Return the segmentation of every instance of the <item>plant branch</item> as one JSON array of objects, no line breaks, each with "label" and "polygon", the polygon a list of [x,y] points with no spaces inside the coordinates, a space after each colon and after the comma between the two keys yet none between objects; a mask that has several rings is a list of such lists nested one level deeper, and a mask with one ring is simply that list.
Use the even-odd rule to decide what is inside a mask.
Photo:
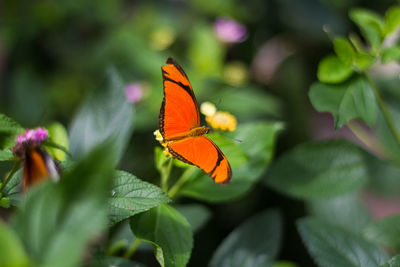
[{"label": "plant branch", "polygon": [[371,86],[373,90],[379,106],[382,112],[382,113],[391,133],[395,139],[398,145],[400,146],[400,137],[399,132],[398,132],[393,119],[389,111],[389,109],[387,105],[383,99],[380,93],[380,92],[371,78],[367,74],[365,75]]},{"label": "plant branch", "polygon": [[172,198],[176,196],[179,192],[183,186],[191,177],[193,173],[197,171],[198,170],[194,167],[190,167],[185,170],[185,171],[181,176],[178,181],[174,184],[168,192],[168,195]]},{"label": "plant branch", "polygon": [[141,239],[136,238],[135,240],[127,250],[124,255],[123,257],[127,259],[129,259],[133,256],[137,249],[140,245],[142,241]]},{"label": "plant branch", "polygon": [[162,189],[164,192],[168,192],[168,182],[169,178],[172,168],[173,163],[173,159],[171,156],[168,160],[167,166],[162,168],[161,171],[161,185]]}]

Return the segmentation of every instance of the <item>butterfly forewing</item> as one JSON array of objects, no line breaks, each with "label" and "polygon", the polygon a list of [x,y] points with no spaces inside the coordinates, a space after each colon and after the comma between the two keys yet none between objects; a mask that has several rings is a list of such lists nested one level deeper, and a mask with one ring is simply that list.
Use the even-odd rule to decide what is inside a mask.
[{"label": "butterfly forewing", "polygon": [[186,133],[192,128],[200,126],[200,120],[198,106],[191,86],[186,75],[178,64],[174,60],[170,59],[167,62],[167,66],[163,66],[162,68],[164,91],[164,97],[160,113],[159,124],[160,122],[159,128],[165,140],[172,136]]}]

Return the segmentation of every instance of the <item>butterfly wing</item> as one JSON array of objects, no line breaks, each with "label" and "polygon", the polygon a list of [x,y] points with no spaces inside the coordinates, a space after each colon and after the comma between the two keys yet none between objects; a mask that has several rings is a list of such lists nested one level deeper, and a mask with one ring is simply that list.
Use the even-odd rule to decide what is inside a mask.
[{"label": "butterfly wing", "polygon": [[170,142],[167,147],[169,152],[176,158],[186,163],[197,166],[209,175],[216,183],[229,184],[232,177],[232,171],[228,161],[217,145],[208,138],[204,136],[187,138],[178,141]]},{"label": "butterfly wing", "polygon": [[32,185],[39,181],[47,179],[50,177],[57,182],[59,177],[58,175],[58,171],[54,161],[48,153],[44,151],[39,148],[31,148],[28,149],[24,158],[23,177],[23,187],[25,191]]},{"label": "butterfly wing", "polygon": [[198,106],[191,86],[185,73],[176,61],[169,57],[167,61],[167,66],[162,66],[162,70],[164,91],[164,96],[159,117],[159,128],[164,140],[172,136],[186,133],[192,128],[200,126],[200,118]]}]

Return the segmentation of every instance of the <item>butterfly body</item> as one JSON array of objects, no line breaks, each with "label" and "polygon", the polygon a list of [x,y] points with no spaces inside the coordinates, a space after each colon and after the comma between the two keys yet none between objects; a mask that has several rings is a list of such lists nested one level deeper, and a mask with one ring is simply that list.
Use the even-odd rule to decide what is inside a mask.
[{"label": "butterfly body", "polygon": [[168,152],[175,158],[184,162],[198,167],[211,176],[216,183],[227,184],[231,181],[232,171],[228,161],[217,145],[212,142],[209,138],[205,136],[210,130],[207,126],[200,126],[200,115],[198,105],[191,85],[184,71],[174,59],[170,58],[167,61],[167,66],[163,66],[162,70],[164,90],[164,96],[160,111],[159,122],[159,129]]}]

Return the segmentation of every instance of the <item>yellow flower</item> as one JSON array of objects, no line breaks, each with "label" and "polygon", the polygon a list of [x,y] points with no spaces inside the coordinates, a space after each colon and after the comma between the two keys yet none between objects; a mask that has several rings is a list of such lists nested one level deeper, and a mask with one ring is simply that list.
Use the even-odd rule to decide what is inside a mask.
[{"label": "yellow flower", "polygon": [[200,111],[203,115],[208,116],[213,116],[216,112],[216,108],[214,104],[210,102],[203,102],[200,107]]},{"label": "yellow flower", "polygon": [[229,112],[217,111],[214,115],[210,116],[206,116],[206,120],[209,125],[213,128],[217,130],[228,131],[233,131],[235,130],[237,125],[237,121],[235,117],[231,114]]},{"label": "yellow flower", "polygon": [[154,131],[153,134],[155,135],[155,139],[161,143],[163,140],[163,138],[159,130],[158,129]]}]

